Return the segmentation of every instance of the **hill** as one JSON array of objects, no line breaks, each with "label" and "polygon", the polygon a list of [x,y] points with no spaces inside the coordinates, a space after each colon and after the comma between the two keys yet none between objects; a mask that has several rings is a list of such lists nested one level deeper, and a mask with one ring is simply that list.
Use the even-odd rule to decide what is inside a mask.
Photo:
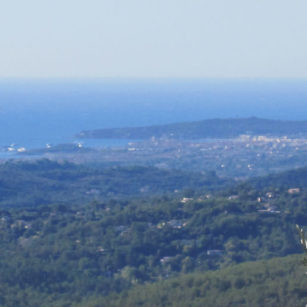
[{"label": "hill", "polygon": [[[268,200],[274,203],[274,194],[283,194],[285,200],[287,199],[291,200],[299,198],[302,196],[302,192],[306,190],[307,186],[307,167],[303,167],[274,174],[258,177],[253,178],[234,185],[230,188],[221,191],[221,195],[236,194],[240,195],[247,198],[254,199],[258,197]],[[270,197],[262,197],[265,195],[270,195]]]},{"label": "hill", "polygon": [[114,295],[106,299],[97,299],[82,304],[79,306],[98,307],[119,307],[123,306],[128,307],[140,306],[147,307],[160,307],[164,306],[183,307],[201,307],[206,306],[227,307],[248,306],[252,307],[299,306],[305,306],[307,299],[307,279],[300,260],[301,256],[292,256],[284,258],[277,258],[267,261],[250,262],[234,266],[214,272],[187,274],[168,280],[159,282],[149,285],[136,287],[128,291],[118,295]]},{"label": "hill", "polygon": [[[260,179],[270,185],[261,188],[248,184],[235,186],[230,190],[211,192],[199,190],[187,198],[176,194],[157,196],[148,192],[151,197],[133,198],[134,192],[139,190],[139,184],[154,184],[152,190],[159,192],[174,188],[174,184],[199,184],[199,173],[187,178],[183,174],[149,168],[122,168],[95,169],[79,165],[42,160],[33,162],[12,162],[1,165],[1,195],[3,203],[16,202],[16,208],[4,207],[0,210],[0,305],[9,306],[47,306],[119,306],[127,299],[127,306],[161,306],[165,305],[186,306],[190,299],[192,306],[245,306],[279,306],[298,306],[305,299],[304,282],[299,274],[299,258],[289,258],[269,262],[253,263],[231,268],[225,268],[242,262],[263,260],[291,255],[301,251],[295,224],[306,226],[307,216],[306,204],[307,190],[303,180],[299,190],[294,193],[289,192],[289,182],[282,180],[288,175],[280,174],[281,184],[274,188],[274,176]],[[113,187],[120,183],[118,189],[124,197],[115,199],[94,197],[85,193],[90,186]],[[290,184],[299,183],[293,181],[302,170],[294,170]],[[47,205],[35,196],[42,195],[52,203]],[[180,275],[178,282],[174,280],[159,282]],[[81,203],[87,196],[95,201]],[[121,293],[105,298],[113,292]],[[31,207],[24,206],[27,200]],[[260,290],[264,297],[259,297]]]},{"label": "hill", "polygon": [[159,169],[154,167],[143,167],[139,166],[125,167],[93,167],[65,162],[65,164],[44,159],[31,162],[8,162],[0,165],[0,206],[4,207],[33,206],[45,204],[58,203],[65,204],[69,203],[80,204],[95,200],[103,200],[111,198],[138,197],[146,197],[161,194],[174,193],[175,189],[181,193],[185,190],[192,188],[195,189],[210,190],[223,186],[232,181],[221,179],[216,176],[214,172],[201,173],[172,170]]},{"label": "hill", "polygon": [[254,178],[248,181],[249,184],[258,189],[262,189],[268,187],[280,188],[284,187],[295,188],[300,188],[307,187],[307,167],[302,167],[304,168],[300,168],[283,172],[277,174],[273,174],[259,178]]},{"label": "hill", "polygon": [[233,119],[214,119],[192,122],[178,123],[165,125],[142,127],[106,129],[100,129],[96,130],[84,131],[78,134],[78,137],[85,138],[103,138],[126,139],[148,139],[152,137],[165,137],[179,139],[191,139],[214,138],[232,138],[244,134],[252,135],[289,136],[299,137],[307,134],[307,121],[293,121],[261,119],[260,118],[252,117],[253,118]]},{"label": "hill", "polygon": [[[243,192],[239,195],[221,196],[208,196],[180,200],[172,197],[157,197],[147,200],[136,199],[110,200],[89,203],[82,206],[56,204],[31,208],[0,209],[0,252],[1,256],[0,269],[0,306],[41,306],[43,301],[45,306],[75,306],[79,303],[83,306],[87,306],[91,296],[97,306],[113,306],[109,304],[100,304],[100,299],[113,292],[119,292],[141,284],[152,283],[190,272],[205,272],[222,269],[235,264],[250,261],[263,260],[301,252],[295,224],[306,225],[306,203],[307,189],[296,195],[289,194],[285,191],[274,192],[274,197],[259,203],[256,196],[263,194],[267,197],[263,191],[257,191],[257,195]],[[269,266],[264,265],[263,273],[250,278],[249,271],[257,272],[247,266],[235,277],[228,279],[223,275],[212,275],[209,282],[195,281],[196,291],[189,292],[191,287],[185,288],[184,283],[174,291],[188,298],[195,295],[195,305],[198,298],[212,300],[211,289],[213,294],[230,293],[223,302],[233,297],[238,307],[246,301],[240,301],[241,291],[251,289],[248,295],[256,297],[261,283],[274,284],[272,291],[267,293],[267,298],[275,302],[279,299],[283,302],[292,297],[299,300],[304,298],[301,285],[295,281],[287,283],[291,278],[298,278],[295,274],[291,277],[286,262],[276,265],[276,275],[287,280],[280,284],[282,294],[275,294],[275,288],[279,282],[269,270]],[[165,297],[165,302],[175,299],[161,292],[161,298]],[[256,288],[241,289],[256,282]],[[157,303],[155,295],[148,294],[149,299]],[[135,295],[130,298],[126,300],[133,306]],[[289,289],[290,297],[284,297]],[[258,268],[261,272],[263,263]]]}]

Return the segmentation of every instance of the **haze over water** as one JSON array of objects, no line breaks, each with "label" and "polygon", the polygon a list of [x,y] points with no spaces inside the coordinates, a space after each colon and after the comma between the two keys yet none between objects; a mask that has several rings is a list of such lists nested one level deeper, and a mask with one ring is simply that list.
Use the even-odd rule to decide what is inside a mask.
[{"label": "haze over water", "polygon": [[211,80],[207,79],[199,80],[195,79],[161,80],[113,80],[90,80],[69,81],[65,80],[43,81],[0,80],[0,146],[6,146],[13,143],[30,148],[41,147],[48,143],[56,144],[75,141],[74,135],[82,130],[115,127],[152,125],[214,118],[258,117],[273,119],[307,120],[307,93],[306,80]]}]

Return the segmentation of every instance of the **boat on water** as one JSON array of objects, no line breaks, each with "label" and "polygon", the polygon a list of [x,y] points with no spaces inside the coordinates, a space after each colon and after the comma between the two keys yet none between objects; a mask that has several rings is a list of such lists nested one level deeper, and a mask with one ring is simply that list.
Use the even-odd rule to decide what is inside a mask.
[{"label": "boat on water", "polygon": [[26,152],[26,148],[25,147],[21,147],[17,149],[17,152],[21,153],[22,152]]}]

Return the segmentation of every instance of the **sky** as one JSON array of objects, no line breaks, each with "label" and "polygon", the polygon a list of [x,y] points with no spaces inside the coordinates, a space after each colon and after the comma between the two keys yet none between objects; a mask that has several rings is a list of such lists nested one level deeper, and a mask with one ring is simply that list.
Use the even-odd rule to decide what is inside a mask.
[{"label": "sky", "polygon": [[0,78],[307,78],[307,0],[138,0],[8,0],[1,0],[0,5]]}]

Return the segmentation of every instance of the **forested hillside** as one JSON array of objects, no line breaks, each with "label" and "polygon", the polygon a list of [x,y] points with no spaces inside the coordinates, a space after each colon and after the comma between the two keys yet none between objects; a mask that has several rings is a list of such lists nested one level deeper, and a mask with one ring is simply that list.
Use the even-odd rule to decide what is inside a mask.
[{"label": "forested hillside", "polygon": [[187,172],[176,170],[165,170],[152,167],[141,167],[137,166],[125,167],[92,167],[65,162],[63,163],[53,162],[46,159],[29,162],[8,162],[0,165],[0,206],[4,207],[33,206],[55,203],[69,204],[67,203],[82,204],[94,200],[103,200],[113,198],[145,197],[167,193],[172,193],[177,192],[181,193],[192,188],[196,190],[201,189],[204,191],[208,191],[223,187],[232,181],[223,179],[216,176],[214,172],[200,173]]},{"label": "forested hillside", "polygon": [[119,295],[114,295],[106,299],[103,298],[93,299],[80,306],[97,307],[133,307],[137,306],[150,307],[160,307],[164,306],[177,307],[184,307],[188,306],[195,307],[211,306],[222,307],[230,307],[247,306],[252,307],[301,306],[305,306],[307,299],[307,279],[300,261],[302,257],[294,256],[283,258],[276,258],[272,260],[245,263],[215,272],[199,273],[184,275],[168,280],[149,285],[136,287]]},{"label": "forested hillside", "polygon": [[300,188],[303,187],[307,187],[307,169],[305,166],[304,168],[300,168],[283,172],[281,173],[269,175],[261,178],[255,178],[248,181],[254,188],[261,189],[268,187],[281,188],[286,186],[289,187],[296,187]]},{"label": "forested hillside", "polygon": [[[246,264],[242,266],[231,268],[234,264],[288,256],[302,252],[295,224],[307,226],[307,189],[304,179],[305,169],[282,173],[276,178],[271,176],[213,191],[203,190],[204,186],[221,187],[222,181],[213,174],[205,174],[203,178],[198,174],[182,177],[186,173],[150,168],[123,168],[95,169],[85,166],[43,160],[29,163],[22,162],[1,164],[1,195],[3,204],[9,200],[14,203],[13,194],[17,193],[18,206],[2,206],[0,213],[0,305],[5,306],[45,306],[120,306],[126,299],[128,306],[184,306],[189,300],[192,306],[214,305],[219,306],[264,306],[299,306],[305,299],[305,281],[301,279],[301,257]],[[114,188],[115,183],[119,184],[118,189],[125,197],[115,199],[94,197],[92,201],[85,201],[77,196],[102,183]],[[150,197],[134,197],[134,192],[146,183],[153,185],[158,193],[147,192]],[[185,194],[173,193],[162,196],[157,194],[167,189],[173,189],[179,185],[190,187],[195,185],[200,189],[186,189]],[[41,194],[53,201],[49,204],[35,198],[42,188]],[[29,207],[23,205],[22,199],[37,199]],[[65,189],[73,195],[63,194]],[[263,292],[264,296],[259,297],[259,291]],[[22,187],[18,195],[18,184]],[[180,276],[178,281],[171,278]],[[217,273],[207,273],[216,269]]]},{"label": "forested hillside", "polygon": [[[209,196],[179,199],[168,197],[158,197],[149,201],[139,200],[111,200],[103,202],[93,202],[83,206],[65,205],[52,205],[33,208],[0,210],[0,238],[1,242],[0,283],[3,306],[39,306],[43,300],[46,306],[73,306],[78,302],[83,301],[83,306],[87,306],[84,300],[91,296],[97,298],[115,291],[119,292],[138,284],[157,281],[186,273],[221,269],[230,265],[247,261],[265,259],[297,253],[301,251],[295,225],[306,223],[306,190],[301,190],[299,194],[290,194],[286,188],[271,196],[259,190],[257,195],[245,194],[224,196]],[[258,195],[263,193],[263,199],[270,198],[258,203]],[[179,291],[189,296],[189,289],[183,288]],[[289,284],[290,289],[295,292],[293,284]],[[266,282],[271,283],[268,274]],[[231,280],[231,285],[225,289],[234,287]],[[250,283],[244,280],[244,285]]]}]

